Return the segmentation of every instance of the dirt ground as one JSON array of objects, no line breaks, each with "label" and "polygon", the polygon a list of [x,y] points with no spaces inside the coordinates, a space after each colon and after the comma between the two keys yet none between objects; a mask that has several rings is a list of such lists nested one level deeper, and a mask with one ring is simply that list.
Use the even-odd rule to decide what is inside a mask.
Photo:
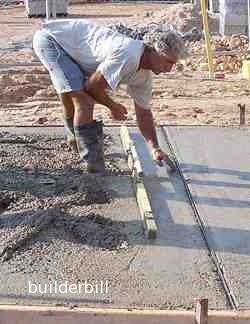
[{"label": "dirt ground", "polygon": [[[31,48],[29,48],[34,31],[40,27],[42,19],[38,18],[27,19],[23,5],[0,8],[0,19],[2,27],[0,33],[0,114],[1,125],[62,125],[60,104],[51,84],[47,72],[40,66],[23,66],[31,63],[38,64]],[[183,64],[183,71],[173,71],[167,75],[161,75],[154,78],[152,109],[157,123],[197,125],[218,125],[227,126],[239,124],[239,103],[246,104],[246,124],[250,125],[250,118],[248,112],[250,85],[248,81],[243,79],[240,73],[225,73],[225,80],[209,80],[207,72],[192,67],[198,62],[206,62],[203,40],[198,45],[199,50],[194,51],[188,64]],[[100,23],[106,24],[122,22],[132,26],[142,22],[149,17],[151,22],[154,16],[159,17],[162,10],[170,10],[175,5],[157,4],[116,4],[106,3],[104,4],[86,4],[70,5],[69,10],[69,17],[82,17],[92,19]],[[126,94],[122,88],[114,95],[116,100],[124,104],[128,110],[128,123],[136,122],[132,100]],[[97,118],[102,118],[106,124],[113,123],[107,109],[100,105],[96,105],[95,114]]]}]

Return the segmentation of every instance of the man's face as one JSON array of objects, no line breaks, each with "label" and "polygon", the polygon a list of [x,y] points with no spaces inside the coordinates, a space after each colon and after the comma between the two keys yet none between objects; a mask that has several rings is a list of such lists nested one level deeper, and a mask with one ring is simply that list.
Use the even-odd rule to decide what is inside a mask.
[{"label": "man's face", "polygon": [[165,54],[156,52],[155,55],[154,54],[151,61],[152,69],[151,67],[152,72],[158,75],[158,74],[163,73],[170,72],[174,64],[176,64],[177,60],[174,58]]}]

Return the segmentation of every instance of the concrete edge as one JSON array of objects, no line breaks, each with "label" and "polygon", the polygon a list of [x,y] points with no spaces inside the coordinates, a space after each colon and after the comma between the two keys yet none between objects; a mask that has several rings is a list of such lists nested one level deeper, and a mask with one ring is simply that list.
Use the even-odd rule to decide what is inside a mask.
[{"label": "concrete edge", "polygon": [[[162,127],[176,127],[197,128],[217,128],[238,129],[250,129],[249,125],[240,126],[239,124],[229,125],[231,126],[213,125],[201,124],[197,125],[193,124],[168,124],[167,122],[157,123],[157,128]],[[21,129],[38,129],[57,128],[64,128],[63,124],[57,124],[35,125],[30,125],[26,124],[22,125],[10,125],[6,124],[4,125],[0,125],[0,130],[3,129],[10,130],[8,131],[13,131]],[[118,127],[122,127],[122,123],[112,123],[103,124],[105,128]],[[139,126],[136,123],[132,122],[126,122],[126,127],[135,127]]]},{"label": "concrete edge", "polygon": [[149,239],[155,239],[157,235],[157,227],[147,191],[144,182],[144,174],[141,162],[133,140],[130,135],[129,130],[127,126],[121,126],[120,130],[120,134],[121,140],[125,153],[127,156],[128,165],[131,171],[132,181],[137,201],[140,212],[144,225],[145,230]]},{"label": "concrete edge", "polygon": [[[17,324],[29,324],[33,323],[40,324],[62,324],[69,323],[80,324],[85,323],[94,324],[116,323],[123,324],[163,324],[167,323],[176,324],[193,324],[198,322],[195,319],[195,312],[191,311],[152,310],[148,309],[143,310],[137,309],[116,309],[94,308],[80,308],[70,309],[66,307],[40,306],[28,306],[6,305],[0,305],[0,323]],[[248,324],[250,321],[250,311],[242,311],[238,312],[228,311],[208,311],[208,324]]]}]

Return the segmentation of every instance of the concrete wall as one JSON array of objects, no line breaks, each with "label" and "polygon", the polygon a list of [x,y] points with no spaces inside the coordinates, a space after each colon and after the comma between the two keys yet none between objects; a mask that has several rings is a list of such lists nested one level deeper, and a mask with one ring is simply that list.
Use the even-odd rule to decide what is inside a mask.
[{"label": "concrete wall", "polygon": [[224,35],[229,35],[241,33],[243,34],[247,34],[248,30],[248,1],[246,0],[219,0],[220,25],[220,33]]}]

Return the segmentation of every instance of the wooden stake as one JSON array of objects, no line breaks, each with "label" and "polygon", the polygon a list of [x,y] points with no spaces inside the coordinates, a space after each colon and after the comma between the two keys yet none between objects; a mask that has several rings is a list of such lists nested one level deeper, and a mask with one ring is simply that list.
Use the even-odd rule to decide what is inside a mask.
[{"label": "wooden stake", "polygon": [[208,299],[200,299],[196,300],[195,316],[195,324],[208,324]]},{"label": "wooden stake", "polygon": [[240,110],[240,125],[245,125],[245,104],[241,105],[243,104],[238,104],[238,106]]},{"label": "wooden stake", "polygon": [[210,36],[209,31],[208,16],[207,9],[206,0],[200,0],[201,6],[201,10],[203,21],[203,28],[205,39],[205,43],[206,47],[207,57],[209,69],[209,78],[212,79],[214,78],[214,73],[213,58],[212,53]]}]

